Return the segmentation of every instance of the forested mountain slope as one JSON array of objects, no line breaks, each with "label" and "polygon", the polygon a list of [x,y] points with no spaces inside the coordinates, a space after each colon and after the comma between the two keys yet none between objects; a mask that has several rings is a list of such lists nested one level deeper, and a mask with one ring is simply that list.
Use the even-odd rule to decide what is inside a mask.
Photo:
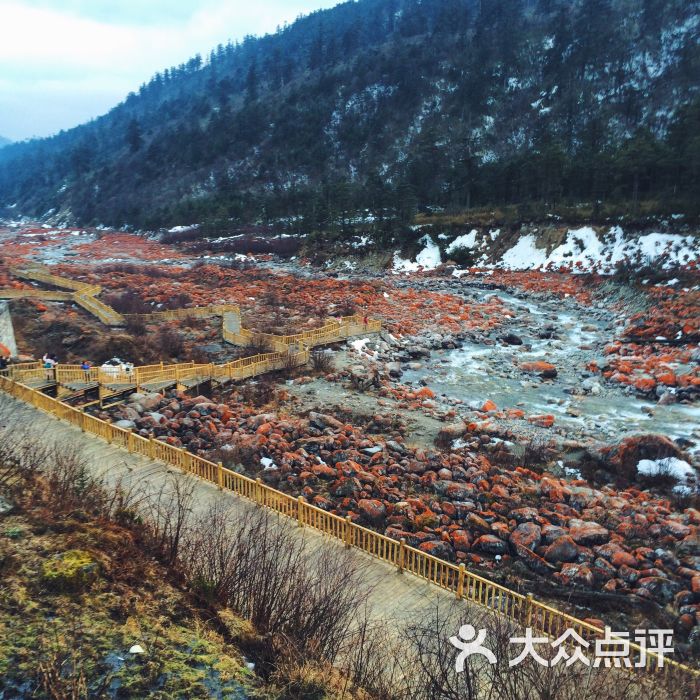
[{"label": "forested mountain slope", "polygon": [[458,209],[482,206],[652,200],[660,211],[697,212],[700,190],[700,48],[700,2],[680,0],[358,0],[307,16],[271,35],[215,48],[211,53],[160,73],[103,117],[53,137],[7,146],[0,153],[0,213],[40,216],[51,210],[67,221],[150,227],[217,219],[247,222],[283,219],[299,227],[323,227],[368,209],[376,216],[408,221],[419,207]]}]

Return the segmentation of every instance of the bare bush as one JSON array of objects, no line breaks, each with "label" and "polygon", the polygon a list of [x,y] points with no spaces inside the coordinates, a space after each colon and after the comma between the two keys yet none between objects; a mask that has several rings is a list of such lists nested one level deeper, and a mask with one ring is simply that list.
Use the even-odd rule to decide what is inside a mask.
[{"label": "bare bush", "polygon": [[236,517],[227,502],[218,501],[198,520],[188,541],[183,560],[187,575],[203,596],[230,607],[249,620],[266,639],[267,645],[263,653],[269,664],[277,652],[298,660],[319,659],[332,661],[337,657],[358,614],[363,608],[369,589],[363,582],[362,572],[352,554],[333,548],[323,548],[312,556],[292,525],[263,510],[249,510]]},{"label": "bare bush", "polygon": [[185,292],[179,292],[171,298],[166,300],[163,305],[166,310],[183,309],[188,307],[193,301],[192,296]]},{"label": "bare bush", "polygon": [[134,336],[140,337],[146,335],[146,324],[143,318],[139,316],[127,316],[126,319],[125,328],[128,333]]},{"label": "bare bush", "polygon": [[275,384],[269,375],[262,375],[261,377],[246,384],[240,389],[241,400],[246,404],[250,404],[258,408],[268,404],[273,400],[275,393]]},{"label": "bare bush", "polygon": [[251,355],[265,354],[273,352],[274,349],[270,340],[261,334],[255,334],[250,342],[246,347],[246,356]]},{"label": "bare bush", "polygon": [[47,445],[34,441],[30,435],[30,427],[23,423],[13,410],[11,405],[6,405],[0,411],[0,491],[10,493],[25,483],[31,481],[45,464],[48,450]]},{"label": "bare bush", "polygon": [[204,329],[207,324],[207,319],[195,316],[196,315],[187,315],[182,321],[182,326],[186,328],[198,330]]},{"label": "bare bush", "polygon": [[171,567],[180,560],[181,548],[186,531],[190,524],[196,481],[183,474],[170,473],[165,479],[160,489],[149,496],[144,504],[145,538],[146,546],[162,561]]},{"label": "bare bush", "polygon": [[115,293],[105,296],[105,302],[121,314],[147,314],[152,312],[152,308],[133,290],[127,290],[119,294]]},{"label": "bare bush", "polygon": [[89,469],[85,458],[80,455],[77,447],[67,444],[53,446],[46,457],[43,473],[46,481],[47,493],[44,500],[52,503],[59,512],[66,513],[76,510],[81,510],[96,515],[102,515],[107,509],[107,495],[102,481],[94,476]]},{"label": "bare bush", "polygon": [[332,353],[324,350],[316,350],[311,353],[311,363],[314,371],[320,374],[327,374],[331,372],[335,369],[334,361]]},{"label": "bare bush", "polygon": [[169,327],[164,326],[159,329],[157,336],[157,340],[158,346],[162,354],[167,357],[180,357],[184,351],[184,340],[181,334]]},{"label": "bare bush", "polygon": [[[641,697],[659,700],[666,697],[693,698],[690,688],[682,688],[676,683],[672,696],[657,676],[651,677],[639,670],[601,667],[595,668],[577,662],[567,667],[563,661],[553,666],[540,664],[531,655],[512,667],[509,662],[523,650],[522,643],[511,643],[511,637],[523,637],[523,630],[497,613],[465,606],[463,602],[450,604],[437,604],[421,618],[408,624],[405,629],[406,645],[401,682],[395,685],[397,696],[405,700],[574,700],[630,700]],[[457,634],[463,624],[486,630],[485,646],[495,654],[496,663],[492,664],[482,655],[471,655],[466,658],[463,671],[458,673],[455,666],[458,650],[448,641]],[[550,645],[539,644],[534,647],[544,660],[549,664],[557,651]]]},{"label": "bare bush", "polygon": [[340,303],[337,307],[336,311],[337,315],[341,316],[351,316],[356,314],[358,308],[356,303],[349,299]]},{"label": "bare bush", "polygon": [[99,266],[99,272],[103,274],[112,272],[124,274],[143,275],[153,278],[172,278],[177,276],[178,274],[167,268],[153,265],[147,265],[128,263],[112,263]]}]

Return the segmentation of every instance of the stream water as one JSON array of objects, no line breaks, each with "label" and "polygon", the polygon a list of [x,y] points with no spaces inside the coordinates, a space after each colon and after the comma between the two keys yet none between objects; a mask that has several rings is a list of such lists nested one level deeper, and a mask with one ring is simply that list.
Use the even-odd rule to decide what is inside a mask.
[{"label": "stream water", "polygon": [[[569,300],[540,302],[522,299],[501,291],[469,290],[473,297],[484,301],[495,294],[518,315],[507,328],[523,338],[523,346],[506,345],[496,340],[491,344],[468,342],[458,349],[435,352],[426,367],[406,372],[401,379],[409,383],[427,380],[427,385],[437,393],[460,399],[476,407],[491,398],[500,408],[521,408],[528,414],[548,413],[554,415],[557,424],[599,439],[610,440],[633,432],[654,432],[700,443],[700,406],[676,403],[662,405],[643,399],[619,386],[608,383],[585,370],[591,359],[603,363],[602,351],[622,322],[616,322],[605,309],[583,309]],[[558,376],[551,381],[522,373],[518,364],[537,359],[556,365]],[[600,384],[601,393],[582,395],[580,388],[587,377]],[[537,335],[545,328],[552,329],[552,338],[541,338]],[[698,455],[698,445],[690,449]],[[683,371],[683,366],[677,366],[675,371]]]}]

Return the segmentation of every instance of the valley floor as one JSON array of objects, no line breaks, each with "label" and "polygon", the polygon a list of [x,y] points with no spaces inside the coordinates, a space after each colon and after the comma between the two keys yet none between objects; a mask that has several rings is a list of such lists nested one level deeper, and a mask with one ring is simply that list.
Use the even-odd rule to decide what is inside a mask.
[{"label": "valley floor", "polygon": [[[438,269],[407,274],[323,271],[305,264],[249,257],[245,262],[188,257],[188,252],[139,238],[131,251],[127,234],[79,233],[93,237],[75,247],[66,232],[54,232],[43,249],[28,237],[13,242],[19,254],[59,263],[51,271],[102,286],[116,299],[126,291],[149,309],[228,302],[240,304],[246,326],[277,333],[316,327],[328,316],[354,312],[383,319],[385,331],[377,338],[357,339],[318,354],[310,367],[248,382],[231,392],[192,398],[181,394],[135,396],[113,407],[88,409],[104,419],[130,421],[134,430],[242,470],[286,491],[448,560],[461,562],[523,592],[532,591],[583,617],[621,629],[663,627],[673,628],[678,657],[696,657],[700,648],[700,516],[697,471],[700,381],[697,271],[664,273],[652,281],[557,273]],[[47,320],[67,352],[78,358],[95,323],[57,304],[27,304],[17,313],[19,346],[31,353]],[[161,360],[187,359],[195,350],[217,360],[223,349],[215,328],[174,323],[170,331],[183,339],[176,350],[160,347]],[[104,352],[118,341],[127,352],[146,351],[153,328],[138,337],[127,328],[120,338],[110,337]],[[61,313],[71,327],[56,326]],[[97,261],[86,256],[100,248]]]}]

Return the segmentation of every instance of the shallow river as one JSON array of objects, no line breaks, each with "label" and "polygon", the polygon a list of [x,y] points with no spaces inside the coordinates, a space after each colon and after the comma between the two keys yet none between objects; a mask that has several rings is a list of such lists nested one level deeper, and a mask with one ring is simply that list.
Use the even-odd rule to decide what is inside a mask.
[{"label": "shallow river", "polygon": [[[527,414],[548,413],[555,415],[557,424],[583,429],[585,433],[601,439],[616,438],[628,432],[656,432],[672,437],[700,441],[700,405],[671,404],[661,405],[643,399],[599,378],[602,390],[599,395],[573,395],[566,390],[580,387],[585,377],[591,376],[584,367],[593,359],[602,361],[602,351],[613,335],[614,325],[604,310],[579,310],[571,303],[525,301],[504,292],[470,290],[483,300],[495,294],[517,313],[517,318],[507,328],[522,336],[524,344],[520,346],[505,345],[499,342],[489,345],[468,342],[456,350],[436,351],[427,366],[404,374],[402,381],[417,382],[424,377],[433,391],[479,406],[487,399],[491,399],[501,408],[522,408]],[[534,360],[549,361],[557,367],[558,375],[555,380],[544,380],[524,374],[516,367],[519,363]],[[554,339],[540,339],[536,334],[545,326],[554,326]],[[643,412],[645,406],[653,415]]]}]

